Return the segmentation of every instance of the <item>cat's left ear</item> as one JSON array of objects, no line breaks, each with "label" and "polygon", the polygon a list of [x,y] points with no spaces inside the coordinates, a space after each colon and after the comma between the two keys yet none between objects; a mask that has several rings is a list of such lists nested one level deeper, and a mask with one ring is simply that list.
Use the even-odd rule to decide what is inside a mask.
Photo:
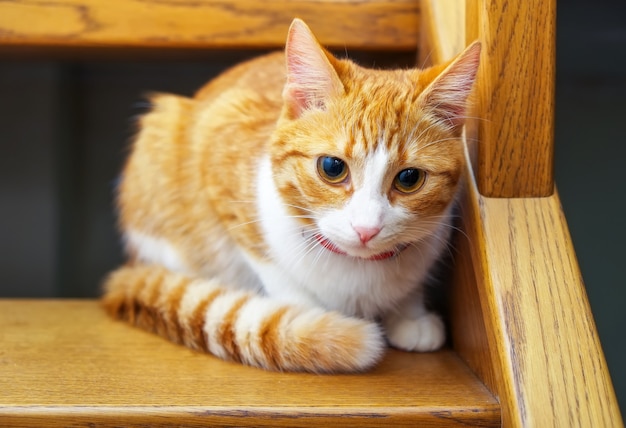
[{"label": "cat's left ear", "polygon": [[454,128],[462,126],[464,122],[467,100],[475,80],[479,64],[481,47],[480,42],[474,42],[460,54],[433,80],[420,96],[425,106],[435,113],[442,120],[447,122]]},{"label": "cat's left ear", "polygon": [[330,99],[343,93],[344,87],[331,61],[330,54],[322,47],[306,24],[302,20],[295,18],[289,29],[285,52],[287,71],[287,80],[283,92],[283,98],[292,118],[297,118],[305,111],[311,109],[325,109]]}]

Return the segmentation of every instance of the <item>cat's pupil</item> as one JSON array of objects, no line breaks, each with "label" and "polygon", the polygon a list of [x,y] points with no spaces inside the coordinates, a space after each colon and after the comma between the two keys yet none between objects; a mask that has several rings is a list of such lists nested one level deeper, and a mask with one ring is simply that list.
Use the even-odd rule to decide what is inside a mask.
[{"label": "cat's pupil", "polygon": [[398,179],[401,184],[407,187],[410,187],[416,184],[419,179],[419,171],[416,169],[407,169],[400,172],[398,176]]},{"label": "cat's pupil", "polygon": [[406,193],[413,192],[419,189],[424,181],[425,177],[425,174],[422,170],[414,168],[409,168],[399,172],[395,180],[395,185],[396,189]]},{"label": "cat's pupil", "polygon": [[323,157],[323,167],[324,171],[328,177],[332,178],[336,178],[342,175],[345,168],[345,163],[341,160],[337,158],[331,157]]},{"label": "cat's pupil", "polygon": [[348,170],[347,166],[344,161],[338,158],[329,156],[324,156],[319,158],[318,163],[318,169],[321,176],[326,180],[333,184],[341,182],[347,177]]}]

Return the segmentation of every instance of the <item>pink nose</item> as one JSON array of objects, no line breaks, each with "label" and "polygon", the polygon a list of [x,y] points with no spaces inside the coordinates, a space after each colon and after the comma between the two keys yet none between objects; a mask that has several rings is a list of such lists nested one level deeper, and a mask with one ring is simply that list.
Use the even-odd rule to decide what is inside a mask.
[{"label": "pink nose", "polygon": [[353,226],[353,228],[357,233],[359,236],[362,243],[365,244],[371,240],[373,238],[379,233],[381,229],[377,227],[365,227]]}]

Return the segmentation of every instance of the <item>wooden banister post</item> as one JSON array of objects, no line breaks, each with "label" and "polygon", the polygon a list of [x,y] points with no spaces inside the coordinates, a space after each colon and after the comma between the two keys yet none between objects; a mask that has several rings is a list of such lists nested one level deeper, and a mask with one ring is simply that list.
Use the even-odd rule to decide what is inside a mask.
[{"label": "wooden banister post", "polygon": [[[453,347],[501,403],[502,425],[506,427],[540,426],[624,427],[558,195],[552,183],[552,150],[554,63],[554,1],[496,0],[422,0],[423,32],[422,55],[435,64],[445,61],[459,51],[459,40],[471,41],[479,36],[483,43],[480,75],[476,87],[478,98],[474,104],[474,114],[487,120],[472,120],[466,128],[467,143],[478,142],[469,147],[473,162],[467,170],[466,187],[460,205],[459,235],[455,245],[455,259],[450,292],[450,322]],[[465,12],[466,29],[457,24]],[[483,181],[480,195],[476,178]]]},{"label": "wooden banister post", "polygon": [[477,158],[475,168],[480,194],[489,197],[542,197],[551,195],[554,191],[553,174],[554,94],[555,68],[555,34],[556,0],[467,0],[466,33],[468,43],[478,38],[482,41],[483,49],[476,89],[476,99],[470,115],[477,118],[469,129],[473,131],[469,139],[477,141]]}]

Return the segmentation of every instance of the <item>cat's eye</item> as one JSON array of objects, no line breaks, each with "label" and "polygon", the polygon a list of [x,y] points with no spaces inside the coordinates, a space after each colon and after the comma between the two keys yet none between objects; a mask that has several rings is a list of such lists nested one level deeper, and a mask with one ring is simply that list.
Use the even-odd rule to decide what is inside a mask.
[{"label": "cat's eye", "polygon": [[338,158],[329,156],[323,156],[318,159],[317,164],[318,174],[326,181],[332,184],[338,184],[343,182],[348,177],[348,168],[344,161]]},{"label": "cat's eye", "polygon": [[409,168],[401,171],[397,174],[394,180],[394,185],[395,189],[403,193],[412,193],[420,189],[423,185],[426,179],[426,173],[422,170],[415,168]]}]

